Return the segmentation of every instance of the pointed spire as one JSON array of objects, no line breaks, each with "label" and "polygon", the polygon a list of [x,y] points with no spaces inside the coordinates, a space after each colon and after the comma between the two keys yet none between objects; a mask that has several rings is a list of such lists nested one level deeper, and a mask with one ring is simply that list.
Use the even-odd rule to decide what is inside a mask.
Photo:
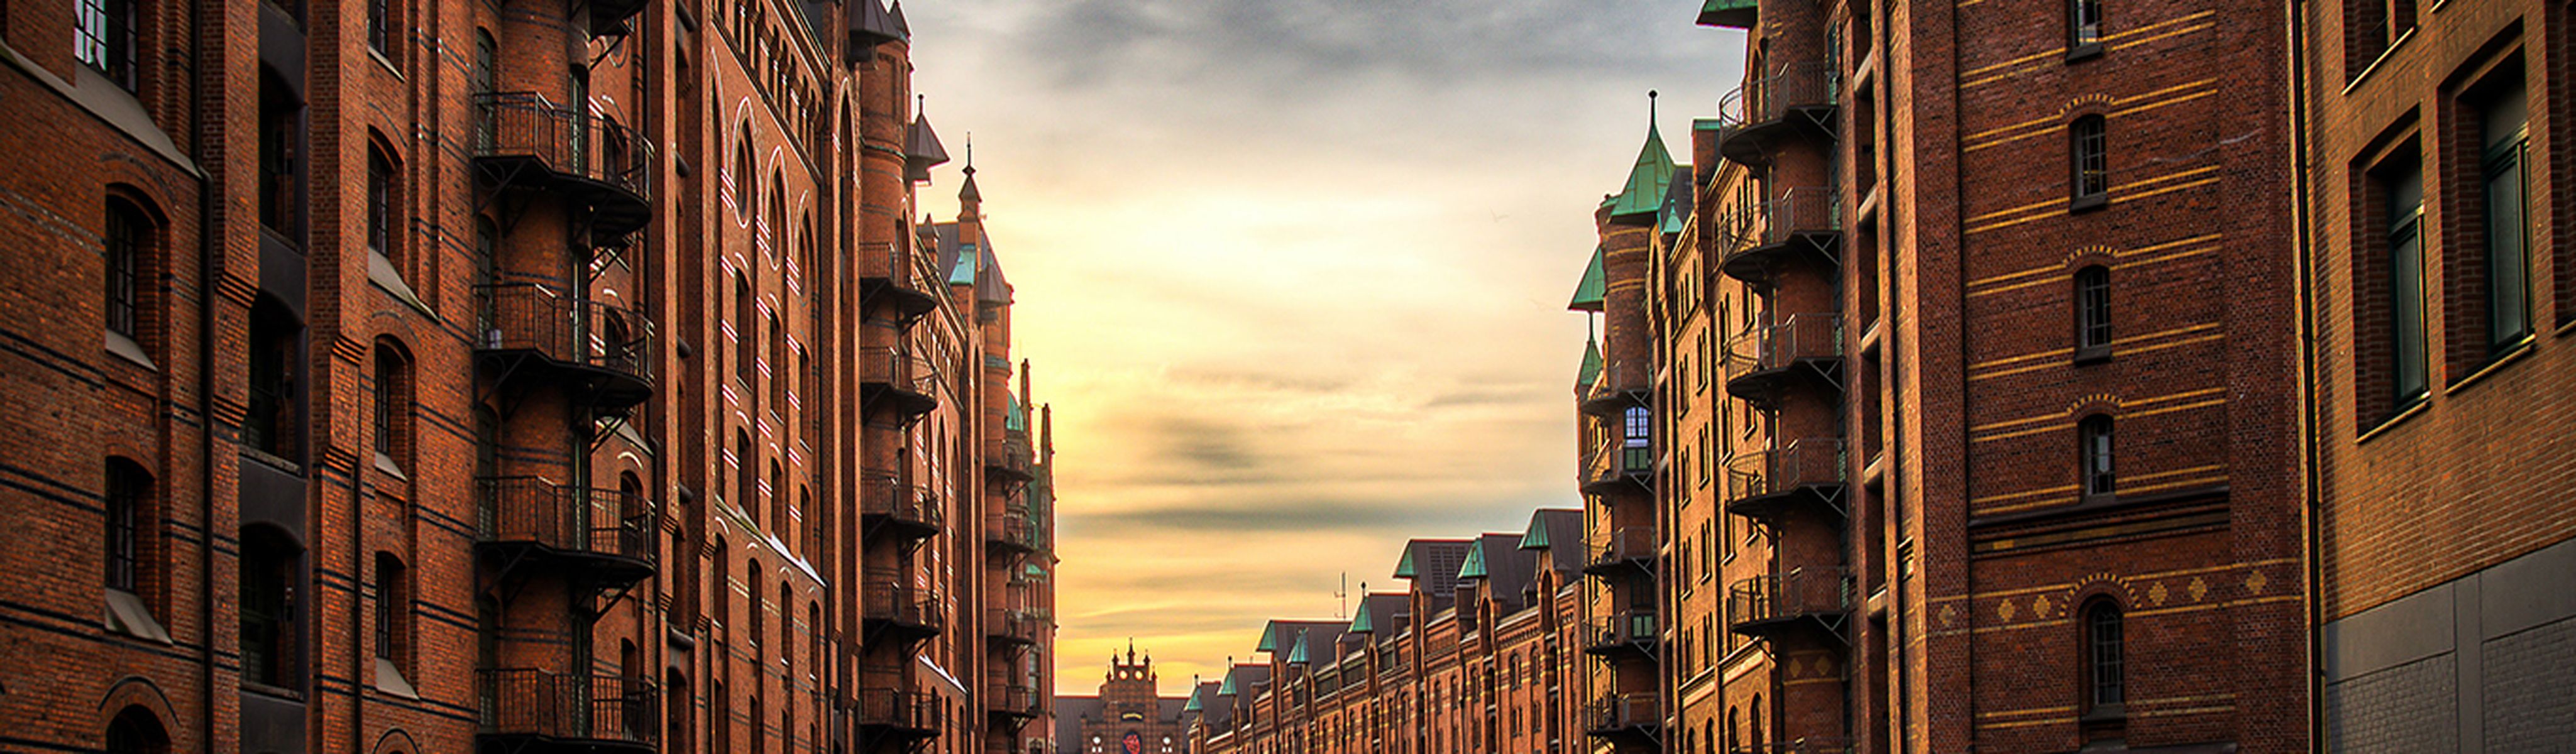
[{"label": "pointed spire", "polygon": [[965,144],[966,154],[966,163],[963,169],[964,179],[959,196],[960,202],[979,204],[981,199],[980,192],[975,181],[976,169],[973,163],[972,135],[970,130],[967,135]]},{"label": "pointed spire", "polygon": [[896,24],[880,0],[858,0],[858,6],[848,11],[846,20],[850,42],[850,57],[854,60],[864,60],[863,53],[877,46],[902,39],[904,34],[898,30]]},{"label": "pointed spire", "polygon": [[917,95],[916,116],[907,134],[905,154],[906,179],[915,182],[928,182],[931,178],[929,168],[950,162],[950,157],[942,145],[926,115],[926,96]]},{"label": "pointed spire", "polygon": [[1040,462],[1051,465],[1051,460],[1054,453],[1052,438],[1052,414],[1051,403],[1042,405],[1040,409],[1041,455]]},{"label": "pointed spire", "polygon": [[1030,385],[1031,369],[1029,360],[1023,358],[1020,363],[1019,376],[1019,384],[1020,404],[1024,406],[1031,405],[1030,396],[1031,389]]},{"label": "pointed spire", "polygon": [[902,38],[908,40],[911,32],[902,9],[900,0],[894,0],[889,15],[894,28]]},{"label": "pointed spire", "polygon": [[1675,167],[1655,121],[1657,92],[1650,91],[1650,115],[1648,137],[1621,191],[1609,204],[1609,215],[1614,218],[1654,213],[1663,207]]}]

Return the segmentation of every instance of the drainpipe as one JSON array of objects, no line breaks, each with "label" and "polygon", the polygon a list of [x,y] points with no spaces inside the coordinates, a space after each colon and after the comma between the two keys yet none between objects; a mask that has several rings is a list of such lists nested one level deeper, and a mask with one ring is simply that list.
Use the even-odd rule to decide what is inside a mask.
[{"label": "drainpipe", "polygon": [[2303,468],[2300,478],[2305,501],[2302,517],[2302,541],[2307,625],[2303,629],[2306,654],[2302,680],[2308,696],[2307,749],[2316,750],[2324,744],[2324,720],[2321,631],[2322,613],[2319,597],[2322,494],[2317,476],[2320,454],[2316,431],[2319,424],[2315,395],[2317,339],[2313,297],[2314,244],[2311,206],[2308,83],[2309,63],[2303,1],[2291,0],[2286,4],[2291,104],[2293,215],[2296,283],[2294,301],[2298,308],[2300,434]]}]

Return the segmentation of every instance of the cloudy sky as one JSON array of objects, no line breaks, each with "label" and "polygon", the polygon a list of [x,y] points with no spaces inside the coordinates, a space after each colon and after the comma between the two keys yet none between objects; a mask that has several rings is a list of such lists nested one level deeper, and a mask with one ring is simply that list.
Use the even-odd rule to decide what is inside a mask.
[{"label": "cloudy sky", "polygon": [[[1591,209],[1623,179],[1646,132],[1648,90],[1662,91],[1661,126],[1676,152],[1686,154],[1689,118],[1708,115],[1740,70],[1741,33],[1692,26],[1698,2],[1671,0],[919,0],[906,5],[927,112],[957,156],[971,130],[988,223],[1017,295],[1018,352],[1035,361],[1037,400],[1054,404],[1059,467],[1059,692],[1091,694],[1108,655],[1131,639],[1158,659],[1167,693],[1251,650],[1264,619],[1334,617],[1341,575],[1383,591],[1406,538],[1520,530],[1534,507],[1574,505],[1572,383],[1587,323],[1563,307],[1592,247]],[[954,163],[925,194],[932,212],[953,214]]]}]

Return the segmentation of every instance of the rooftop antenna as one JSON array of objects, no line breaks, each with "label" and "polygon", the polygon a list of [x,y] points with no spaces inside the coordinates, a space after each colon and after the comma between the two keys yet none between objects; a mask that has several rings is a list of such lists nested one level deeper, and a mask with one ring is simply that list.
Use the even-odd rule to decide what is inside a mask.
[{"label": "rooftop antenna", "polygon": [[1348,579],[1346,570],[1340,574],[1340,586],[1335,593],[1337,600],[1337,618],[1347,618]]}]

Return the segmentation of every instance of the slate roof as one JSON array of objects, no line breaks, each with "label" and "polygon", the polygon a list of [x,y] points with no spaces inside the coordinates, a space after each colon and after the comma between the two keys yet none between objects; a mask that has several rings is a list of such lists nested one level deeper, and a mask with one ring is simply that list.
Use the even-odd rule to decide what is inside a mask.
[{"label": "slate roof", "polygon": [[1456,585],[1456,576],[1466,557],[1470,540],[1456,539],[1417,539],[1409,542],[1394,575],[1399,578],[1413,579],[1414,590],[1445,598],[1453,593]]}]

